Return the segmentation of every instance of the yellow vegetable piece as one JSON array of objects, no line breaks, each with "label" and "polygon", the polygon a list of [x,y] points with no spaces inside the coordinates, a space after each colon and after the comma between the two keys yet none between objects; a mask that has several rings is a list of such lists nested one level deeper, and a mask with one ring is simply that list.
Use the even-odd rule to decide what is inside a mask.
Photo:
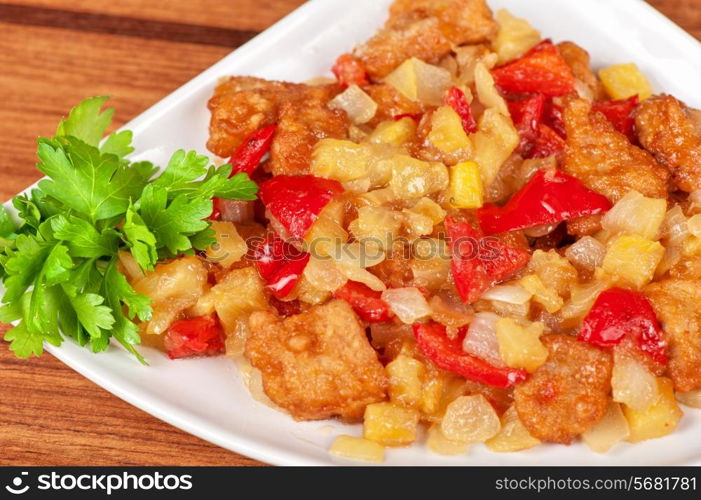
[{"label": "yellow vegetable piece", "polygon": [[645,76],[634,63],[627,63],[610,66],[599,71],[599,76],[605,89],[611,98],[616,99],[625,99],[637,94],[641,100],[646,99],[652,95],[652,89],[648,80]]},{"label": "yellow vegetable piece", "polygon": [[479,167],[475,162],[463,162],[453,166],[450,170],[450,203],[456,208],[465,208],[472,209],[481,207],[483,204],[483,189]]},{"label": "yellow vegetable piece", "polygon": [[207,249],[206,253],[208,260],[216,263],[227,269],[240,260],[247,253],[248,249],[246,242],[238,233],[233,223],[221,221],[213,221],[211,226],[215,233],[216,243]]},{"label": "yellow vegetable piece", "polygon": [[386,366],[386,370],[389,381],[389,393],[391,401],[402,406],[415,407],[420,403],[423,393],[423,379],[425,372],[425,367],[420,361],[405,355],[401,354]]},{"label": "yellow vegetable piece", "polygon": [[468,443],[463,441],[456,441],[448,439],[444,436],[438,423],[433,423],[428,431],[427,445],[430,451],[437,454],[450,456],[457,455],[461,455],[466,453],[468,448]]},{"label": "yellow vegetable piece", "polygon": [[419,404],[419,408],[422,413],[427,416],[434,415],[439,410],[445,384],[445,378],[439,374],[435,374],[435,375],[426,379],[423,386],[421,399]]},{"label": "yellow vegetable piece", "polygon": [[497,109],[488,108],[482,115],[478,123],[478,132],[470,136],[474,147],[474,152],[470,159],[479,165],[482,182],[486,188],[493,182],[500,168],[516,148],[519,142],[519,136],[510,118],[502,114]]},{"label": "yellow vegetable piece", "polygon": [[537,274],[533,274],[523,277],[518,283],[525,289],[533,295],[533,300],[541,304],[546,310],[550,314],[554,313],[561,309],[564,303],[563,299],[560,297],[554,289],[546,287]]},{"label": "yellow vegetable piece", "polygon": [[314,147],[310,167],[311,173],[315,176],[334,179],[344,183],[367,176],[372,154],[368,147],[346,140],[326,138],[319,141]]},{"label": "yellow vegetable piece", "polygon": [[393,86],[408,99],[415,101],[421,101],[427,104],[438,106],[442,104],[444,93],[452,84],[452,77],[449,71],[440,67],[428,64],[418,58],[411,58],[404,61],[401,65],[385,78],[385,82]]},{"label": "yellow vegetable piece", "polygon": [[399,120],[382,121],[370,135],[368,139],[370,143],[381,144],[387,144],[398,147],[403,146],[414,138],[416,131],[416,121],[409,117],[405,117]]},{"label": "yellow vegetable piece", "polygon": [[389,186],[397,197],[405,199],[419,198],[446,189],[449,184],[449,174],[446,166],[440,163],[422,161],[407,155],[397,155],[380,163],[388,163],[391,169],[392,175]]},{"label": "yellow vegetable piece", "polygon": [[384,454],[385,450],[383,446],[375,442],[360,438],[347,435],[340,435],[335,440],[329,450],[330,454],[343,458],[363,461],[380,463],[384,461]]},{"label": "yellow vegetable piece", "polygon": [[532,373],[547,360],[548,350],[539,339],[544,330],[544,325],[538,322],[532,323],[526,327],[520,325],[510,318],[502,318],[496,322],[496,333],[500,354],[507,366],[514,368],[523,368]]},{"label": "yellow vegetable piece", "polygon": [[650,439],[658,438],[671,433],[677,426],[683,414],[675,398],[672,381],[664,377],[659,377],[658,382],[660,395],[656,403],[645,411],[640,412],[624,406],[624,413],[630,428],[630,434],[628,441],[634,443]]},{"label": "yellow vegetable piece", "polygon": [[418,412],[414,410],[405,408],[386,402],[369,404],[366,408],[364,416],[364,438],[381,444],[387,446],[402,446],[410,444],[416,439],[419,416]]},{"label": "yellow vegetable piece", "polygon": [[501,9],[496,12],[496,19],[499,26],[499,31],[494,42],[494,49],[499,57],[499,63],[503,63],[519,57],[536,45],[541,39],[540,33],[536,30],[524,19],[515,16],[505,9]]},{"label": "yellow vegetable piece", "polygon": [[602,267],[605,272],[623,279],[639,288],[645,285],[651,281],[656,269],[664,254],[664,247],[658,242],[649,240],[636,235],[622,235],[612,242],[607,250]]},{"label": "yellow vegetable piece", "polygon": [[498,452],[513,452],[531,448],[540,444],[539,440],[530,435],[528,431],[521,421],[514,406],[512,406],[501,416],[501,429],[498,434],[486,441],[486,445],[491,451]]},{"label": "yellow vegetable piece", "polygon": [[428,135],[428,141],[440,150],[447,153],[453,153],[461,151],[471,152],[472,145],[462,125],[461,117],[449,106],[441,106],[435,110],[431,117],[431,129]]}]

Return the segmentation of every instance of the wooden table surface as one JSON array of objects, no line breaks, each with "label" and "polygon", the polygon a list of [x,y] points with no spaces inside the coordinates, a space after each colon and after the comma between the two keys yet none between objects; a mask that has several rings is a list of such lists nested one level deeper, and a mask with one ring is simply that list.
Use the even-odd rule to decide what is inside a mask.
[{"label": "wooden table surface", "polygon": [[[95,0],[16,0],[0,3],[0,198],[4,201],[39,178],[33,166],[36,136],[52,134],[60,116],[86,96],[110,94],[117,110],[116,121],[119,126],[187,81],[268,26],[302,4],[304,0],[122,0],[115,2]],[[48,354],[27,361],[15,359],[4,342],[0,342],[0,465],[257,465],[256,461],[234,454],[183,432],[127,404],[76,373]],[[701,38],[701,0],[653,0],[649,2],[697,37]]]}]

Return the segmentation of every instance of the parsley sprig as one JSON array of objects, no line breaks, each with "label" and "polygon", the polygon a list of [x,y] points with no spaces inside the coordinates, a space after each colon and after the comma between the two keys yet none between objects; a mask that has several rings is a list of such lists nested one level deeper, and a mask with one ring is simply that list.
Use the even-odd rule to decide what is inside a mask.
[{"label": "parsley sprig", "polygon": [[141,342],[137,322],[150,320],[152,312],[149,298],[136,292],[118,269],[118,251],[129,251],[143,271],[152,270],[158,261],[204,249],[216,242],[207,218],[212,212],[212,198],[254,200],[258,188],[244,173],[230,177],[231,165],[211,166],[208,158],[193,152],[177,151],[162,172],[150,162],[130,162],[126,157],[133,151],[131,131],[114,132],[101,142],[111,121],[114,110],[100,111],[107,97],[95,97],[82,102],[59,124],[55,137],[38,139],[38,169],[47,176],[30,194],[16,197],[12,202],[18,213],[18,222],[0,207],[0,271],[5,289],[0,310],[0,321],[17,323],[4,337],[16,355],[23,358],[42,354],[44,341],[59,346],[66,336],[95,352],[105,351],[112,336],[140,361],[146,363],[135,347]]}]

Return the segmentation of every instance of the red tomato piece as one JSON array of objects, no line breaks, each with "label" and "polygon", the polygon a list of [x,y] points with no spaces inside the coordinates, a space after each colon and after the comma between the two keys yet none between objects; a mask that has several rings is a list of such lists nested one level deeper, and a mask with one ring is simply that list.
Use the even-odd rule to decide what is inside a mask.
[{"label": "red tomato piece", "polygon": [[477,210],[477,218],[484,234],[491,235],[542,225],[552,224],[587,215],[595,215],[606,212],[611,208],[611,204],[606,197],[587,188],[576,177],[557,171],[541,170],[535,174],[533,178],[503,206],[486,205]]},{"label": "red tomato piece", "polygon": [[555,155],[558,156],[564,152],[565,142],[553,129],[546,125],[541,123],[538,127],[537,136],[530,151],[524,155],[527,158],[544,158]]},{"label": "red tomato piece", "polygon": [[635,131],[635,125],[634,112],[639,103],[639,99],[637,94],[629,98],[618,100],[600,101],[593,103],[592,110],[602,113],[611,123],[617,131],[627,136],[633,144],[637,143],[637,139]]},{"label": "red tomato piece", "polygon": [[253,257],[257,270],[266,283],[266,287],[276,297],[280,299],[286,297],[292,290],[299,280],[309,260],[310,255],[297,249],[297,248],[274,235],[269,237],[254,249]]},{"label": "red tomato piece", "polygon": [[543,113],[545,108],[546,98],[543,94],[536,94],[525,99],[513,101],[507,101],[510,114],[513,122],[519,134],[520,142],[516,152],[522,153],[526,153],[530,151],[538,135],[538,128],[543,118]]},{"label": "red tomato piece", "polygon": [[386,302],[381,299],[381,292],[375,291],[371,289],[366,285],[362,283],[352,281],[348,281],[344,286],[334,292],[334,297],[348,302],[359,317],[364,321],[371,323],[378,323],[390,321],[394,316]]},{"label": "red tomato piece", "polygon": [[667,365],[667,347],[661,328],[654,310],[646,297],[642,293],[615,287],[601,293],[582,323],[579,339],[599,347],[610,348],[621,343],[625,337],[631,337],[640,350],[662,366]]},{"label": "red tomato piece", "polygon": [[225,347],[223,331],[217,318],[213,315],[181,320],[172,324],[165,334],[164,345],[168,356],[172,359],[177,359],[190,357],[215,356],[224,353]]},{"label": "red tomato piece", "polygon": [[471,134],[477,132],[478,126],[464,92],[459,87],[451,87],[445,97],[445,104],[449,106],[460,116],[463,128],[467,134]]},{"label": "red tomato piece", "polygon": [[570,94],[574,91],[574,75],[555,45],[547,39],[532,49],[522,57],[492,70],[492,74],[497,86],[502,92],[523,94],[540,93],[550,96],[558,96]]},{"label": "red tomato piece", "polygon": [[476,301],[487,289],[496,283],[508,278],[528,263],[530,256],[527,252],[509,246],[495,238],[484,238],[482,234],[467,222],[459,221],[449,216],[445,221],[445,225],[449,240],[452,258],[451,263],[451,271],[457,289],[463,301],[469,303]]},{"label": "red tomato piece", "polygon": [[467,379],[494,387],[507,388],[528,378],[526,370],[496,367],[482,359],[464,352],[462,348],[462,344],[466,329],[461,329],[461,334],[455,339],[447,338],[445,326],[438,323],[421,324],[417,323],[412,326],[419,350],[436,365],[440,368],[462,376]]},{"label": "red tomato piece", "polygon": [[282,224],[292,237],[302,239],[325,206],[336,196],[344,192],[340,183],[334,180],[321,178],[310,175],[294,176],[278,175],[260,184],[259,198],[271,214]]}]

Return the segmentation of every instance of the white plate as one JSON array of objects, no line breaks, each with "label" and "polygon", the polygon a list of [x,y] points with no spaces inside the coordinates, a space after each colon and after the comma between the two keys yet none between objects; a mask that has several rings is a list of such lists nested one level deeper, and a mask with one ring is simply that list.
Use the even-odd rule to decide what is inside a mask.
[{"label": "white plate", "polygon": [[[154,350],[143,349],[152,366],[143,368],[121,349],[112,346],[107,353],[94,355],[67,340],[61,348],[47,346],[47,350],[72,368],[119,397],[169,423],[220,446],[269,463],[289,465],[327,465],[346,462],[333,459],[326,452],[335,435],[342,433],[358,434],[361,428],[332,422],[298,422],[251,399],[233,363],[225,359],[170,361]],[[390,0],[313,0],[167,97],[124,127],[134,131],[137,156],[163,165],[174,150],[181,148],[195,149],[204,153],[209,115],[205,105],[219,77],[230,74],[253,75],[266,78],[300,81],[327,73],[336,56],[369,37],[384,21]],[[583,2],[560,0],[492,0],[492,8],[505,7],[528,20],[548,37],[558,40],[574,40],[591,52],[595,66],[634,60],[651,79],[655,88],[669,92],[698,107],[701,99],[692,93],[701,87],[701,47],[698,42],[640,0],[590,0]],[[562,446],[547,445],[521,453],[494,454],[481,445],[473,447],[466,456],[446,458],[430,454],[423,444],[388,451],[386,464],[475,465],[546,465],[701,464],[701,411],[688,410],[678,430],[668,437],[635,445],[621,444],[605,455],[594,454],[582,445]]]}]

